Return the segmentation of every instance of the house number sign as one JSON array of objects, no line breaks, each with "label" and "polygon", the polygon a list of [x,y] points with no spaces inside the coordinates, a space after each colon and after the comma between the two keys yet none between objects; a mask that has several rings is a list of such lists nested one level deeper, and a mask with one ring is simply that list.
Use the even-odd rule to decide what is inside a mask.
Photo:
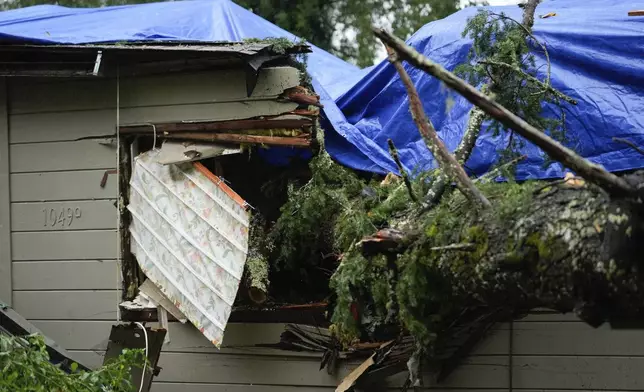
[{"label": "house number sign", "polygon": [[80,207],[63,207],[59,208],[45,208],[42,210],[44,215],[44,227],[67,227],[71,226],[74,221],[80,219],[82,215],[82,211]]}]

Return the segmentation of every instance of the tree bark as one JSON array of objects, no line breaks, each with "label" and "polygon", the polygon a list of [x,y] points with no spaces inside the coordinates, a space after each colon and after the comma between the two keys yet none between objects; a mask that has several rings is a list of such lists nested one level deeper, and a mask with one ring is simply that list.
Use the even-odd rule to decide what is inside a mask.
[{"label": "tree bark", "polygon": [[522,23],[523,26],[531,32],[534,24],[534,15],[537,7],[542,0],[529,0],[524,6],[524,13]]},{"label": "tree bark", "polygon": [[[410,259],[404,255],[424,258],[419,263],[425,266],[414,272],[429,275],[439,287],[450,287],[447,298],[440,296],[437,303],[425,302],[412,309],[420,320],[438,314],[441,320],[440,333],[428,351],[428,364],[439,382],[448,375],[496,323],[519,318],[533,308],[548,308],[564,313],[572,312],[594,328],[608,321],[614,325],[638,322],[641,327],[644,317],[644,274],[640,256],[644,251],[644,207],[636,201],[611,198],[599,188],[590,184],[580,186],[557,183],[544,188],[541,184],[513,185],[526,188],[530,198],[508,210],[502,193],[492,198],[492,209],[483,211],[463,210],[455,225],[448,228],[454,245],[434,246],[427,229],[422,223],[405,237],[399,231],[390,236],[380,231],[380,247],[375,248],[367,241],[362,244],[364,257],[373,257],[374,251],[385,254],[397,253],[402,275]],[[414,351],[408,346],[404,355],[383,359],[380,364],[364,376],[364,382],[379,382],[382,377],[404,371],[404,364]],[[644,171],[628,177],[630,183],[644,183]],[[454,305],[447,313],[439,312],[446,301]],[[478,233],[474,238],[465,233]]]}]

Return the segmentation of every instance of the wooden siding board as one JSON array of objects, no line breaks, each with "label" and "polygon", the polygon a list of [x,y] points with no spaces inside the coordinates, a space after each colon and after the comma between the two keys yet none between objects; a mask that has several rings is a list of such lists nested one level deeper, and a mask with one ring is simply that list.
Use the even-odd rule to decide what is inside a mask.
[{"label": "wooden siding board", "polygon": [[[120,104],[122,109],[135,107],[180,105],[211,102],[250,101],[260,99],[274,99],[287,89],[299,85],[300,77],[298,69],[290,67],[272,67],[260,69],[256,86],[250,98],[246,93],[245,72],[241,68],[233,69],[186,73],[179,73],[131,78],[121,78],[120,83]],[[24,114],[84,110],[108,109],[116,107],[116,79],[74,80],[64,82],[23,79],[11,85],[10,94],[12,100],[11,114]]]},{"label": "wooden siding board", "polygon": [[644,386],[644,374],[641,370],[644,365],[644,357],[610,357],[606,356],[590,357],[579,357],[571,356],[567,357],[549,356],[513,356],[513,387],[520,389],[575,389],[616,391],[617,390],[642,390]]},{"label": "wooden siding board", "polygon": [[102,351],[106,350],[108,340],[112,327],[115,323],[114,319],[113,321],[72,320],[31,320],[31,323],[43,332],[48,337],[67,350],[97,350]]},{"label": "wooden siding board", "polygon": [[164,122],[199,121],[219,121],[249,118],[261,116],[278,115],[290,112],[297,108],[298,104],[290,102],[278,102],[274,100],[259,100],[247,102],[230,102],[177,105],[124,108],[120,109],[120,124],[125,125]]},{"label": "wooden siding board", "polygon": [[117,255],[117,238],[116,231],[106,230],[96,231],[69,231],[47,232],[19,232],[11,234],[13,257],[14,261],[26,260],[30,261],[51,260],[84,260],[107,259],[115,259]]},{"label": "wooden siding board", "polygon": [[[305,387],[277,385],[254,385],[241,383],[235,384],[215,384],[193,383],[175,383],[154,381],[152,384],[151,392],[174,392],[178,391],[185,392],[283,392],[334,392],[336,387],[321,387],[309,386]],[[413,391],[454,392],[508,392],[507,390],[501,389],[450,389],[428,388],[416,387]],[[400,386],[370,389],[369,392],[378,392],[382,391],[391,392],[401,392]],[[525,391],[528,392],[538,392],[536,391]],[[578,392],[576,391],[567,391],[570,392]]]},{"label": "wooden siding board", "polygon": [[319,371],[319,359],[304,360],[285,357],[267,358],[251,356],[218,355],[191,353],[163,353],[160,358],[159,365],[163,369],[157,381],[184,382],[224,383],[237,383],[242,382],[252,384],[284,385],[333,386],[338,384],[344,376],[352,369],[348,366],[340,363],[340,371],[338,375],[330,375],[325,371]]},{"label": "wooden siding board", "polygon": [[[335,386],[358,365],[341,362],[336,375],[329,375],[324,371],[319,371],[319,360],[283,357],[269,358],[251,356],[196,354],[198,353],[163,353],[159,364],[164,370],[157,381],[231,384],[243,381],[250,384],[278,385],[325,386]],[[507,357],[478,357],[468,359],[440,388],[506,388],[508,384],[508,374]],[[392,385],[402,385],[407,374],[402,373],[391,379]],[[214,372],[213,369],[222,369]]]},{"label": "wooden siding board", "polygon": [[84,140],[72,142],[61,142],[12,145],[10,149],[11,163],[11,173],[61,171],[103,169],[112,169],[116,167],[116,146],[100,144],[97,140]]},{"label": "wooden siding board", "polygon": [[12,265],[11,254],[11,241],[10,237],[11,227],[10,188],[10,176],[9,133],[6,92],[6,78],[0,78],[0,302],[12,305],[12,276],[11,269]]},{"label": "wooden siding board", "polygon": [[57,112],[71,110],[115,108],[116,104],[116,80],[108,79],[85,79],[53,81],[30,80],[29,78],[23,78],[10,82],[9,94],[11,101],[10,114],[49,112]]},{"label": "wooden siding board", "polygon": [[[173,321],[169,325],[169,332],[170,342],[163,347],[163,352],[205,352],[214,355],[228,354],[294,357],[311,357],[320,358],[322,354],[296,352],[250,346],[261,343],[274,343],[280,340],[280,335],[284,330],[285,324],[228,324],[222,349],[218,350],[200,334],[196,328],[190,324],[181,324]],[[35,320],[31,321],[48,336],[67,349],[82,350],[105,350],[109,333],[114,321],[92,321],[84,320],[80,321],[60,320]],[[230,337],[228,345],[226,343],[226,337]]]},{"label": "wooden siding board", "polygon": [[164,75],[130,79],[123,79],[121,86],[121,97],[120,102],[122,108],[134,107],[178,105],[213,102],[248,101],[278,97],[285,90],[299,85],[300,79],[299,71],[292,67],[261,68],[253,94],[248,98],[246,90],[246,73],[241,69],[229,69],[225,70]]},{"label": "wooden siding board", "polygon": [[24,317],[28,319],[41,320],[116,320],[117,301],[120,300],[120,294],[115,290],[93,290],[89,291],[14,291],[14,309]]},{"label": "wooden siding board", "polygon": [[10,175],[11,181],[11,202],[31,202],[100,199],[111,199],[117,197],[117,176],[109,173],[105,188],[100,187],[101,180],[105,174],[105,170],[90,170],[86,171],[51,172],[47,173],[27,173]]},{"label": "wooden siding board", "polygon": [[113,260],[97,260],[95,261],[49,261],[27,262],[14,262],[12,269],[13,277],[13,290],[84,290],[107,289],[120,289],[120,281],[117,288],[117,276],[120,276],[120,271],[117,267],[117,263]]},{"label": "wooden siding board", "polygon": [[36,114],[12,115],[8,118],[12,131],[10,137],[10,143],[28,143],[41,142],[72,141],[84,137],[95,137],[115,134],[116,124],[116,109],[107,109],[105,110],[98,110],[44,113]]},{"label": "wooden siding board", "polygon": [[[509,360],[507,355],[502,356],[477,356],[466,358],[462,362],[447,379],[437,386],[432,376],[427,373],[423,374],[423,385],[434,385],[441,389],[477,389],[481,388],[490,389],[507,389],[509,386]],[[391,377],[387,383],[391,386],[402,386],[408,376],[407,371]]]},{"label": "wooden siding board", "polygon": [[19,203],[12,203],[11,212],[13,217],[12,228],[13,232],[24,231],[49,231],[72,230],[105,229],[116,229],[117,223],[117,211],[114,200],[96,200],[90,201]]},{"label": "wooden siding board", "polygon": [[514,324],[513,344],[514,354],[519,355],[606,356],[644,356],[644,346],[633,343],[644,340],[644,330],[640,329],[624,330],[611,329],[608,324],[598,328],[594,328],[583,322],[536,322],[522,323],[518,322]]},{"label": "wooden siding board", "polygon": [[198,384],[172,383],[153,381],[151,389],[151,392],[175,392],[179,391],[186,392],[335,392],[335,387],[308,387],[304,388],[295,386],[273,385],[260,385],[238,384]]},{"label": "wooden siding board", "polygon": [[73,360],[75,360],[90,368],[96,368],[100,367],[103,363],[105,352],[96,350],[97,351],[77,350],[67,350]]},{"label": "wooden siding board", "polygon": [[[162,348],[164,352],[170,352],[224,354],[257,355],[265,355],[289,357],[321,357],[320,353],[297,352],[257,347],[253,347],[258,344],[267,344],[279,342],[281,333],[285,330],[285,324],[252,324],[232,323],[227,326],[224,337],[222,349],[218,350],[209,342],[189,323],[183,324],[176,322],[170,322],[169,327],[170,342]],[[40,321],[34,322],[37,326],[60,344],[67,349],[105,349],[105,346],[99,346],[101,342],[105,343],[105,332],[113,323],[92,321],[65,321]],[[504,354],[508,351],[501,351],[508,339],[507,331],[499,331],[502,333],[492,335],[490,340],[498,339],[504,341],[493,344],[494,350],[479,346],[473,355]]]}]

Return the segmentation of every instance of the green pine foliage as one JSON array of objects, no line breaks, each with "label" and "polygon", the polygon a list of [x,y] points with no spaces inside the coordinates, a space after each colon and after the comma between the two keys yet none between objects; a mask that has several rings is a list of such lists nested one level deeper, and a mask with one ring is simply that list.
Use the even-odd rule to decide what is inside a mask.
[{"label": "green pine foliage", "polygon": [[126,350],[114,361],[91,372],[79,371],[77,364],[72,364],[73,373],[69,374],[64,372],[57,366],[50,363],[44,339],[41,335],[30,335],[25,337],[9,336],[0,333],[0,392],[134,392],[139,388],[130,383],[130,372],[132,367],[142,367],[146,359],[142,350]]},{"label": "green pine foliage", "polygon": [[[494,97],[496,101],[534,126],[543,130],[556,140],[563,143],[568,142],[565,127],[564,95],[551,86],[549,57],[546,46],[534,38],[529,29],[503,14],[496,14],[486,10],[482,10],[469,20],[463,33],[463,37],[471,37],[473,42],[468,58],[468,62],[458,67],[456,71],[474,86],[485,86],[486,92]],[[519,149],[523,147],[525,142],[522,138],[511,133],[508,144],[501,152],[503,162],[517,157]],[[544,56],[549,65],[543,69],[545,76],[539,80],[535,63],[535,50]],[[493,121],[489,128],[496,136],[507,131],[501,123]],[[544,116],[544,107],[547,103],[557,110]]]}]

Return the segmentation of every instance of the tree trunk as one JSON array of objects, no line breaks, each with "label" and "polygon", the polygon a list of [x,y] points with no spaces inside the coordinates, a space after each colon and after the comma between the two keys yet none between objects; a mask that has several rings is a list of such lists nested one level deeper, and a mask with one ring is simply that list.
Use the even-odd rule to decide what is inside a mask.
[{"label": "tree trunk", "polygon": [[[428,253],[422,257],[431,257],[443,276],[451,282],[453,296],[475,306],[482,305],[491,309],[498,307],[517,310],[545,307],[564,312],[575,311],[580,318],[595,327],[606,321],[644,317],[644,279],[640,257],[644,252],[644,209],[639,202],[625,199],[612,199],[596,186],[588,185],[579,186],[559,183],[542,186],[533,183],[512,185],[513,189],[489,197],[494,207],[488,211],[463,211],[454,227],[448,229],[453,232],[450,242],[462,245],[463,250],[446,249],[437,253]],[[429,236],[427,227],[422,227],[412,245],[398,252],[402,253],[432,251],[438,244]],[[630,184],[644,183],[644,174],[635,174],[625,177]],[[516,196],[520,187],[522,196]],[[451,210],[464,208],[457,206]]]}]

